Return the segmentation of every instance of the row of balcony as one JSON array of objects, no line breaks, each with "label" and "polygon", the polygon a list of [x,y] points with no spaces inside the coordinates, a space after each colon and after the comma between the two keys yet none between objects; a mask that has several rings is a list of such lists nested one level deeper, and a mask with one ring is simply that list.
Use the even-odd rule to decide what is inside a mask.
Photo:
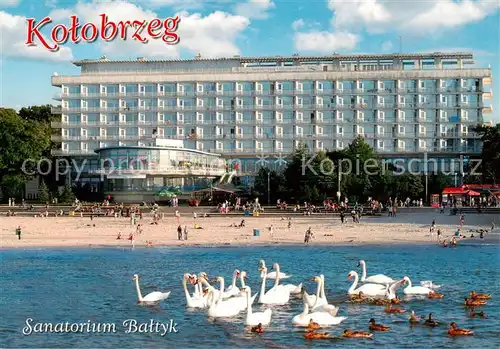
[{"label": "row of balcony", "polygon": [[455,103],[451,105],[443,103],[423,103],[411,104],[389,103],[377,104],[370,107],[367,103],[333,105],[324,104],[308,105],[282,105],[278,104],[257,106],[256,105],[248,106],[179,106],[119,107],[77,107],[73,108],[67,107],[51,107],[52,114],[73,113],[87,113],[91,112],[98,113],[107,113],[111,112],[124,113],[176,111],[174,112],[195,111],[245,111],[268,110],[306,110],[310,111],[317,110],[363,110],[408,109],[481,109],[485,107],[484,103],[480,102],[476,103]]},{"label": "row of balcony", "polygon": [[[404,138],[421,139],[425,138],[432,139],[436,138],[473,139],[480,139],[480,136],[472,132],[443,132],[439,133],[433,132],[389,132],[385,133],[371,133],[359,132],[347,135],[343,133],[327,134],[275,134],[271,135],[257,134],[243,134],[217,135],[195,134],[188,136],[177,135],[167,136],[159,136],[156,138],[188,140],[241,139],[255,140],[262,139],[304,139],[308,138],[319,139],[352,139],[357,136],[361,136],[368,139],[377,139]],[[52,135],[51,140],[55,142],[68,141],[97,141],[120,140],[135,140],[150,139],[150,137],[135,135],[112,135],[90,136],[72,136]]]},{"label": "row of balcony", "polygon": [[91,121],[74,123],[60,122],[51,122],[51,127],[55,129],[68,128],[79,128],[91,126],[109,127],[120,126],[136,126],[140,127],[145,126],[165,126],[171,128],[179,126],[189,125],[205,127],[215,126],[260,125],[267,125],[271,126],[280,125],[305,125],[309,124],[329,126],[330,125],[343,125],[346,123],[357,125],[368,125],[395,124],[403,122],[406,125],[435,124],[455,124],[474,125],[478,124],[478,120],[472,120],[461,118],[454,120],[447,118],[440,118],[437,120],[415,118],[415,120],[408,118],[386,119],[369,120],[357,118],[347,119],[323,120],[315,118],[311,120],[266,120],[206,121],[187,121],[183,120],[171,121],[101,121]]},{"label": "row of balcony", "polygon": [[136,174],[153,175],[167,175],[174,176],[178,175],[203,176],[210,176],[214,177],[223,175],[227,171],[223,167],[214,169],[209,167],[183,167],[181,168],[177,167],[170,166],[166,167],[150,168],[140,169],[142,168],[134,169],[112,168],[108,168],[92,169],[87,172],[95,174],[111,175],[109,174],[118,175]]},{"label": "row of balcony", "polygon": [[471,87],[457,88],[395,88],[373,89],[366,89],[362,88],[356,89],[350,89],[346,88],[340,89],[323,89],[301,90],[273,90],[259,91],[255,90],[251,91],[188,91],[166,92],[156,91],[158,92],[141,92],[109,93],[105,92],[97,93],[58,93],[54,95],[54,99],[58,100],[65,99],[106,98],[121,98],[132,97],[145,98],[170,97],[193,96],[210,97],[233,96],[268,96],[291,95],[302,95],[306,96],[323,95],[332,95],[330,94],[341,95],[349,94],[356,95],[362,94],[373,95],[408,94],[460,94],[465,93],[480,94],[484,92]]}]

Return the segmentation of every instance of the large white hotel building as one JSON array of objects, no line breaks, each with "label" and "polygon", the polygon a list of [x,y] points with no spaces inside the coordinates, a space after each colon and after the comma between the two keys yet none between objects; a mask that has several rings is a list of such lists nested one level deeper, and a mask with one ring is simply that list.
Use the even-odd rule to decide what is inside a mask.
[{"label": "large white hotel building", "polygon": [[[54,154],[87,161],[81,180],[99,180],[95,175],[99,166],[99,153],[104,148],[113,148],[118,156],[123,156],[121,149],[138,149],[151,146],[148,142],[153,134],[157,138],[183,140],[183,147],[201,154],[218,153],[224,158],[241,159],[240,174],[249,177],[259,169],[259,157],[268,156],[268,167],[278,166],[273,157],[290,155],[301,142],[314,151],[343,149],[359,134],[383,157],[409,159],[424,154],[446,162],[464,155],[478,155],[481,151],[481,139],[470,129],[485,120],[483,115],[491,113],[492,85],[492,69],[471,67],[474,62],[472,53],[451,53],[356,55],[244,57],[209,59],[150,60],[142,57],[135,60],[112,60],[105,58],[73,62],[82,69],[79,76],[52,76],[52,85],[62,88],[57,98],[62,103],[52,111],[61,115],[61,121],[52,124],[62,132],[52,139],[61,142],[61,147]],[[153,180],[135,182],[145,191],[159,181]],[[134,178],[124,178],[123,188],[133,183]]]}]

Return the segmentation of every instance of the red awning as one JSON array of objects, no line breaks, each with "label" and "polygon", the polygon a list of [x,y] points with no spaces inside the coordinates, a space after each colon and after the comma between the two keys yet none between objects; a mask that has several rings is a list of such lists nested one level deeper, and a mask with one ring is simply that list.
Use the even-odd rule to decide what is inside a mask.
[{"label": "red awning", "polygon": [[472,196],[480,196],[480,193],[477,192],[472,190],[469,190],[467,193],[467,195]]},{"label": "red awning", "polygon": [[469,192],[459,187],[448,187],[443,190],[443,194],[461,195],[464,195],[468,193]]}]

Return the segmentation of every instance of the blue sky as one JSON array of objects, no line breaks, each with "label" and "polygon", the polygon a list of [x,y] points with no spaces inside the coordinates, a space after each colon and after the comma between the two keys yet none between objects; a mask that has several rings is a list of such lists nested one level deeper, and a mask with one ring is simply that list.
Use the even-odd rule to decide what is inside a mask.
[{"label": "blue sky", "polygon": [[[106,55],[110,58],[135,58],[139,56],[173,57],[190,58],[201,52],[201,56],[264,55],[282,55],[314,53],[321,54],[338,53],[390,53],[400,51],[400,36],[404,52],[445,51],[470,51],[475,54],[477,66],[492,67],[493,73],[494,108],[493,117],[500,123],[500,72],[500,49],[499,45],[500,17],[500,2],[492,0],[445,0],[435,1],[393,0],[240,0],[136,0],[106,1],[84,0],[0,0],[0,40],[1,44],[0,79],[0,106],[18,108],[22,106],[55,102],[50,98],[59,90],[50,86],[51,73],[78,74],[78,68],[69,63],[74,59],[95,58]],[[26,17],[33,17],[38,20],[50,14],[54,21],[47,28],[59,23],[67,24],[69,15],[76,14],[82,23],[96,20],[99,13],[107,13],[112,20],[165,18],[179,14],[182,18],[178,30],[181,40],[179,45],[167,46],[157,39],[145,45],[131,41],[122,41],[67,44],[56,54],[41,47],[26,47]]]}]

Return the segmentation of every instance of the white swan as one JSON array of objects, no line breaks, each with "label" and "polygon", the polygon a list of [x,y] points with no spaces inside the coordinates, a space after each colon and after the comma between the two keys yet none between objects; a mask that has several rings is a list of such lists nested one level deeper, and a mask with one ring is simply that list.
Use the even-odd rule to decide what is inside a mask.
[{"label": "white swan", "polygon": [[160,302],[162,300],[164,300],[168,298],[171,292],[165,292],[165,293],[157,291],[149,293],[144,298],[142,295],[139,284],[139,277],[136,273],[133,277],[133,280],[135,280],[136,290],[137,290],[138,302],[139,304],[150,305],[156,304]]},{"label": "white swan", "polygon": [[[280,285],[279,283],[281,278],[280,275],[280,267],[278,263],[273,263],[273,268],[276,272],[277,278],[276,276],[274,284],[272,288],[268,290],[268,293],[279,291],[287,290],[290,293],[292,293],[292,290],[296,290],[299,286],[293,285]],[[300,284],[300,291],[302,287],[302,284]]]},{"label": "white swan", "polygon": [[245,325],[250,326],[255,326],[260,324],[264,326],[270,324],[272,314],[272,310],[268,308],[263,312],[258,312],[252,313],[251,294],[251,288],[247,286],[242,290],[246,294],[247,304],[247,312],[245,320]]},{"label": "white swan", "polygon": [[317,323],[321,326],[326,326],[335,325],[339,324],[348,317],[339,317],[333,316],[327,312],[317,312],[309,313],[309,306],[307,301],[305,297],[303,297],[303,301],[304,309],[302,313],[297,315],[292,318],[292,323],[297,326],[307,327],[311,320]]},{"label": "white swan", "polygon": [[366,277],[366,264],[364,260],[360,260],[357,267],[362,266],[362,271],[361,282],[368,283],[383,284],[385,285],[390,284],[396,281],[389,277],[385,275],[381,274],[374,275],[369,277]]},{"label": "white swan", "polygon": [[[286,288],[289,290],[290,294],[301,294],[303,284],[301,283],[297,285],[291,284],[286,284],[282,286]],[[281,279],[281,277],[280,268],[278,263],[276,263],[275,262],[274,267],[278,276],[276,279],[275,286],[279,283],[279,279]]]},{"label": "white swan", "polygon": [[404,279],[408,284],[408,286],[404,288],[403,293],[409,295],[428,295],[431,291],[432,293],[432,289],[426,287],[420,286],[412,286],[412,282],[408,276],[405,276]]},{"label": "white swan", "polygon": [[[199,280],[208,288],[208,290],[212,293],[212,297],[217,301],[219,300],[224,302],[228,306],[234,307],[239,312],[246,308],[246,295],[241,293],[237,296],[232,297],[224,300],[221,296],[224,288],[224,281],[222,277],[218,277],[216,281],[220,282],[220,290],[217,290],[213,287],[209,285],[207,280],[203,278]],[[256,300],[257,294],[251,297],[251,305]],[[222,278],[222,283],[221,281]]]},{"label": "white swan", "polygon": [[[191,274],[191,276],[195,282],[195,290],[192,296],[192,297],[197,298],[202,298],[207,296],[208,294],[208,289],[205,293],[204,291],[202,282],[199,280],[204,279],[208,281],[208,277],[207,273],[203,272],[200,272],[197,277],[195,274]],[[216,293],[218,292],[217,290]]]},{"label": "white swan", "polygon": [[396,281],[388,285],[387,286],[385,297],[386,299],[391,300],[396,298],[396,292],[398,288],[399,288],[406,283],[406,280],[402,279],[403,280]]},{"label": "white swan", "polygon": [[266,304],[270,304],[283,305],[288,303],[290,297],[290,293],[288,289],[284,288],[277,288],[266,293],[265,288],[267,276],[267,268],[264,266],[261,270],[264,274],[262,280],[259,298],[259,303]]},{"label": "white swan", "polygon": [[210,317],[216,318],[221,317],[232,317],[238,315],[241,310],[237,307],[234,306],[233,302],[226,301],[222,300],[222,295],[224,291],[224,280],[222,277],[218,277],[217,280],[220,284],[220,289],[219,296],[217,299],[213,291],[213,288],[209,289],[209,303],[208,301],[209,306],[207,314]]},{"label": "white swan", "polygon": [[321,296],[321,282],[319,277],[314,277],[308,281],[313,281],[317,283],[317,285],[316,294],[313,294],[309,295],[304,289],[303,291],[303,297],[305,297],[309,307],[313,307],[319,300]]},{"label": "white swan", "polygon": [[184,274],[183,281],[183,286],[185,294],[187,306],[189,308],[200,308],[202,309],[207,307],[207,297],[191,297],[187,287],[187,281],[192,279],[193,276],[189,274]]},{"label": "white swan", "polygon": [[421,281],[420,284],[421,286],[429,288],[435,290],[433,289],[438,289],[442,286],[440,285],[433,284],[433,282],[431,281]]},{"label": "white swan", "polygon": [[348,293],[350,295],[355,294],[359,294],[361,291],[364,295],[371,296],[384,296],[386,291],[386,286],[379,284],[365,284],[356,289],[357,284],[358,286],[359,277],[358,273],[352,270],[348,275],[348,280],[354,277],[354,281],[351,287],[349,288]]},{"label": "white swan", "polygon": [[[267,268],[264,260],[260,260],[260,268],[261,272],[260,277],[263,278],[263,275],[262,268],[266,268],[267,271]],[[266,277],[268,279],[276,279],[277,274],[275,271],[267,274]],[[281,280],[282,279],[286,279],[291,277],[291,275],[288,275],[285,273],[280,272],[279,276]]]},{"label": "white swan", "polygon": [[314,304],[312,308],[312,312],[320,312],[322,311],[330,313],[332,316],[336,316],[339,310],[339,308],[333,305],[329,304],[324,290],[325,278],[323,274],[319,275],[319,279],[321,286],[321,291],[319,299],[318,298],[315,304]]},{"label": "white swan", "polygon": [[239,277],[240,273],[240,271],[239,270],[235,270],[232,275],[232,284],[225,290],[223,295],[223,299],[229,298],[240,294],[240,290],[236,285],[237,278]]}]

